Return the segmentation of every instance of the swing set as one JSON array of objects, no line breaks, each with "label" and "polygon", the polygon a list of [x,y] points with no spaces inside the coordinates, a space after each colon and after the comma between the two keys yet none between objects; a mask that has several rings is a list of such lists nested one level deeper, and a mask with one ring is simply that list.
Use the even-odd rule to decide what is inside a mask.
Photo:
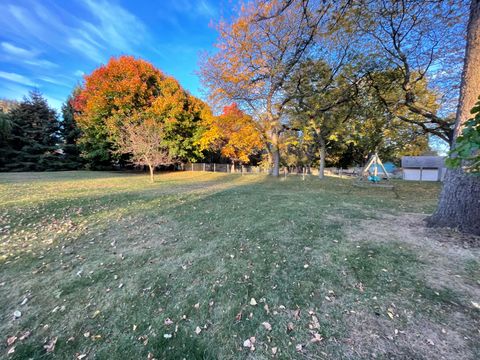
[{"label": "swing set", "polygon": [[[393,184],[386,184],[382,183],[383,180],[390,181],[390,176],[386,170],[380,158],[376,152],[375,154],[371,156],[365,167],[362,170],[355,185],[362,186],[369,185],[377,187],[393,188]],[[379,176],[379,168],[382,170],[383,174]]]}]

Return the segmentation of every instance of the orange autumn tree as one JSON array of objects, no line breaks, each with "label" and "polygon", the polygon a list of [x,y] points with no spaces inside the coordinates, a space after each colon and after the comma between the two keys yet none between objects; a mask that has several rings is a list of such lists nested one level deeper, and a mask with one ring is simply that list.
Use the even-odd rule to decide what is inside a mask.
[{"label": "orange autumn tree", "polygon": [[199,124],[207,106],[203,102],[187,93],[174,78],[166,75],[147,61],[130,56],[112,57],[109,62],[93,71],[90,75],[85,76],[84,83],[73,102],[76,112],[75,118],[83,134],[81,141],[83,148],[83,155],[92,166],[101,165],[110,165],[112,160],[111,156],[122,152],[116,151],[120,145],[119,140],[125,125],[132,119],[154,119],[162,128],[163,144],[168,150],[171,156],[181,160],[194,160],[201,156],[200,148],[195,144],[199,134]]},{"label": "orange autumn tree", "polygon": [[248,164],[250,160],[249,156],[263,148],[264,146],[261,135],[256,126],[256,124],[251,117],[239,109],[235,102],[232,105],[224,107],[223,112],[220,116],[211,116],[204,122],[205,130],[200,138],[199,143],[202,149],[220,150],[222,156],[229,158],[232,162],[232,169],[234,169],[235,163]]}]

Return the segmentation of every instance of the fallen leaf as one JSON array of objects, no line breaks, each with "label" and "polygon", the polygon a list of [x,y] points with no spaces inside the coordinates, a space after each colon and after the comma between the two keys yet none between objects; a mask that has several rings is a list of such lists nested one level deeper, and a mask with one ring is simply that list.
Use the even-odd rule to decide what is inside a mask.
[{"label": "fallen leaf", "polygon": [[135,331],[136,331],[137,327],[137,326],[135,323],[132,327],[132,330]]},{"label": "fallen leaf", "polygon": [[429,345],[434,346],[435,345],[433,341],[431,339],[427,339],[426,341]]},{"label": "fallen leaf", "polygon": [[252,344],[250,340],[251,339],[246,339],[243,343],[243,347],[250,348],[251,348]]},{"label": "fallen leaf", "polygon": [[166,339],[168,339],[172,338],[172,334],[165,334],[162,336]]},{"label": "fallen leaf", "polygon": [[294,327],[293,323],[291,322],[290,321],[287,325],[287,332],[293,331]]},{"label": "fallen leaf", "polygon": [[11,347],[8,351],[7,354],[11,354],[15,352],[15,346]]},{"label": "fallen leaf", "polygon": [[262,324],[267,331],[271,331],[272,329],[272,328],[271,324],[267,322],[263,322]]},{"label": "fallen leaf", "polygon": [[17,339],[17,336],[10,336],[12,337],[8,337],[7,340],[7,346],[10,346],[14,344]]},{"label": "fallen leaf", "polygon": [[76,359],[80,360],[85,358],[87,355],[88,354],[80,354],[78,355],[77,355]]},{"label": "fallen leaf", "polygon": [[301,352],[303,348],[302,344],[297,344],[296,347],[296,351]]},{"label": "fallen leaf", "polygon": [[21,341],[27,339],[31,334],[31,332],[27,330],[28,331],[26,331],[19,337],[19,341],[20,339]]},{"label": "fallen leaf", "polygon": [[304,264],[303,268],[304,267],[306,270],[309,266],[309,264]]},{"label": "fallen leaf", "polygon": [[310,341],[310,342],[315,343],[321,342],[324,339],[319,335],[321,334],[319,334],[315,332],[315,333],[311,334],[313,335],[313,337]]},{"label": "fallen leaf", "polygon": [[44,349],[45,349],[47,353],[53,352],[55,350],[55,346],[57,341],[57,337],[53,337],[48,343],[44,345]]},{"label": "fallen leaf", "polygon": [[198,325],[195,330],[195,332],[198,336],[201,332],[202,330]]},{"label": "fallen leaf", "polygon": [[240,321],[242,318],[242,311],[240,311],[236,316],[236,318],[235,316],[236,321]]},{"label": "fallen leaf", "polygon": [[270,313],[268,304],[265,304],[264,307],[265,312],[266,310],[267,315]]},{"label": "fallen leaf", "polygon": [[94,318],[98,316],[100,314],[100,310],[96,310],[93,315],[92,318]]},{"label": "fallen leaf", "polygon": [[172,325],[174,323],[170,318],[166,318],[168,319],[165,319],[164,324],[167,325]]},{"label": "fallen leaf", "polygon": [[275,355],[276,355],[277,351],[278,351],[277,347],[272,347],[271,350],[272,354]]},{"label": "fallen leaf", "polygon": [[23,315],[22,314],[20,311],[16,310],[13,314],[14,318],[19,318]]},{"label": "fallen leaf", "polygon": [[195,309],[199,309],[200,305],[199,303],[196,303],[194,306]]},{"label": "fallen leaf", "polygon": [[296,309],[293,314],[295,320],[299,320],[300,318],[300,309]]},{"label": "fallen leaf", "polygon": [[255,299],[256,298],[251,298],[250,303],[250,305],[255,306],[257,305],[257,303]]},{"label": "fallen leaf", "polygon": [[318,318],[314,315],[312,315],[312,322],[311,324],[313,329],[318,329],[320,328],[320,324]]},{"label": "fallen leaf", "polygon": [[472,301],[471,302],[472,304],[475,308],[480,309],[480,304],[476,302]]}]

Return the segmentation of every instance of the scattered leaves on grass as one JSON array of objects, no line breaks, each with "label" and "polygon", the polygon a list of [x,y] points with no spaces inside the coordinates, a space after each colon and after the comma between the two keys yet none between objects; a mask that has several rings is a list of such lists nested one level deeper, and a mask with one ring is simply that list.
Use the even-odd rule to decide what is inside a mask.
[{"label": "scattered leaves on grass", "polygon": [[11,354],[15,352],[15,346],[11,347],[7,352],[7,354]]},{"label": "scattered leaves on grass", "polygon": [[271,350],[272,354],[275,355],[277,354],[278,348],[276,347],[272,347]]},{"label": "scattered leaves on grass", "polygon": [[83,359],[88,355],[86,354],[77,354],[76,357],[77,360],[79,360]]},{"label": "scattered leaves on grass", "polygon": [[250,303],[250,305],[255,306],[257,305],[257,300],[256,302],[255,298],[251,298]]},{"label": "scattered leaves on grass", "polygon": [[254,345],[256,341],[256,338],[254,337],[249,337],[251,338],[247,339],[243,342],[243,346],[246,348],[248,348],[252,351],[256,350]]},{"label": "scattered leaves on grass", "polygon": [[198,303],[197,302],[194,306],[194,308],[198,310],[200,308],[200,304]]},{"label": "scattered leaves on grass", "polygon": [[296,346],[296,350],[297,352],[301,352],[303,348],[303,345],[301,344],[297,344]]},{"label": "scattered leaves on grass", "polygon": [[168,326],[168,325],[172,325],[174,323],[170,318],[166,318],[168,319],[165,319],[164,324]]},{"label": "scattered leaves on grass", "polygon": [[172,338],[172,334],[169,334],[167,333],[162,336],[166,339],[168,339]]},{"label": "scattered leaves on grass", "polygon": [[235,319],[236,321],[240,321],[242,318],[242,311],[241,311],[236,315]]},{"label": "scattered leaves on grass", "polygon": [[202,330],[198,325],[195,330],[195,332],[198,336],[201,332]]}]

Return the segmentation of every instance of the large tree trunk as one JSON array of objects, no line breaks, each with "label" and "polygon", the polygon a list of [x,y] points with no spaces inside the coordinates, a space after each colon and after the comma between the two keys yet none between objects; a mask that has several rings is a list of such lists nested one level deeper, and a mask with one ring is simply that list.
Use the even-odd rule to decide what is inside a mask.
[{"label": "large tree trunk", "polygon": [[279,177],[280,154],[279,149],[279,136],[277,132],[273,132],[272,136],[271,137],[271,153],[273,166],[272,171],[272,175],[275,177]]},{"label": "large tree trunk", "polygon": [[321,136],[319,139],[320,149],[320,157],[319,176],[318,174],[320,180],[324,178],[325,166],[326,148],[326,145],[324,140]]},{"label": "large tree trunk", "polygon": [[[428,226],[447,226],[457,228],[463,231],[480,235],[480,177],[468,174],[460,168],[447,171],[437,210],[427,221]],[[472,0],[471,5],[467,36],[467,43],[464,66],[461,83],[460,96],[455,126],[454,139],[460,134],[466,120],[471,117],[470,111],[473,107],[480,93],[480,0]]]}]

